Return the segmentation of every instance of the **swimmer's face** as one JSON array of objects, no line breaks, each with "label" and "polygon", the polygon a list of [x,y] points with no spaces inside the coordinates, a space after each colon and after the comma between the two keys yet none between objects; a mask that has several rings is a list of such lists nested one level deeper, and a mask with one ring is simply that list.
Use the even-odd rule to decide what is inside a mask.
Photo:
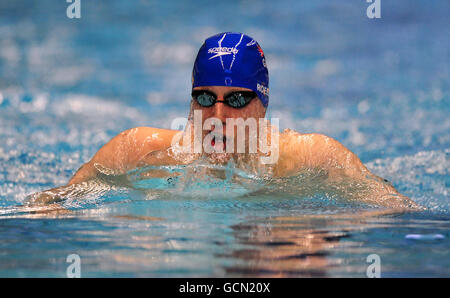
[{"label": "swimmer's face", "polygon": [[224,101],[225,96],[232,92],[239,91],[252,91],[251,89],[236,87],[214,86],[207,86],[203,87],[197,87],[193,90],[207,90],[213,93],[217,96],[217,101],[213,106],[209,107],[204,107],[200,105],[197,101],[193,99],[192,102],[191,110],[202,110],[203,118],[206,119],[212,117],[220,119],[223,123],[225,125],[227,118],[242,118],[246,119],[251,117],[256,118],[264,118],[266,110],[261,101],[256,97],[251,100],[247,105],[241,108],[234,108],[221,101]]},{"label": "swimmer's face", "polygon": [[[223,102],[225,97],[232,92],[239,91],[253,91],[250,89],[238,87],[214,86],[204,86],[200,87],[195,87],[194,90],[207,90],[215,94],[217,98],[217,102],[211,107],[203,107],[193,98],[191,104],[190,118],[193,118],[193,110],[200,110],[202,113],[202,121],[203,127],[205,127],[204,122],[209,118],[217,118],[222,122],[223,130],[223,135],[227,138],[226,123],[228,118],[234,118],[232,119],[243,118],[245,122],[249,118],[254,118],[258,123],[258,119],[265,117],[266,109],[258,98],[254,97],[248,104],[241,108],[234,108]],[[214,130],[214,126],[208,130],[203,130],[204,136]],[[236,138],[236,132],[233,137]]]}]

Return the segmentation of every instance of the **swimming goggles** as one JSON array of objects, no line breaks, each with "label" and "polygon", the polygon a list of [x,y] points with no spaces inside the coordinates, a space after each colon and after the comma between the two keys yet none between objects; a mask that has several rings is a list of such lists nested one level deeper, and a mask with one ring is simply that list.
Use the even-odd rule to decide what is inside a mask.
[{"label": "swimming goggles", "polygon": [[248,104],[253,98],[257,97],[256,93],[252,91],[235,91],[230,93],[225,96],[223,101],[218,101],[216,94],[210,91],[206,90],[192,90],[192,97],[203,107],[209,107],[213,106],[217,102],[222,102],[233,108],[242,108]]}]

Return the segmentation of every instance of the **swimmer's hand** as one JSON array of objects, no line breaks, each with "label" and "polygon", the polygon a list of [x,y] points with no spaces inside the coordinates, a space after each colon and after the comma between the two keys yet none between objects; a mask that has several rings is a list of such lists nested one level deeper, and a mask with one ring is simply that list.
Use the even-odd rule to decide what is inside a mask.
[{"label": "swimmer's hand", "polygon": [[64,198],[57,193],[51,191],[53,190],[46,190],[48,191],[38,192],[27,196],[24,202],[24,206],[38,206],[49,205],[49,204],[61,202]]},{"label": "swimmer's hand", "polygon": [[104,185],[98,179],[94,179],[80,183],[67,185],[32,194],[26,197],[23,206],[42,206],[51,204],[60,203],[69,198],[81,198],[89,193],[97,193],[101,192],[105,190]]}]

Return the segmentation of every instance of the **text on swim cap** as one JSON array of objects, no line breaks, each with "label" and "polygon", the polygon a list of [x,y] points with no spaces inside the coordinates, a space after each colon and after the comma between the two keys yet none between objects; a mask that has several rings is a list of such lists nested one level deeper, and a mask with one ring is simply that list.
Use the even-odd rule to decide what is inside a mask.
[{"label": "text on swim cap", "polygon": [[209,60],[210,60],[218,56],[226,55],[231,54],[237,54],[239,50],[235,48],[231,47],[216,47],[208,49],[208,53],[211,54],[217,54],[209,58]]},{"label": "text on swim cap", "polygon": [[258,83],[257,84],[257,89],[258,91],[266,96],[269,96],[269,88],[265,86]]}]

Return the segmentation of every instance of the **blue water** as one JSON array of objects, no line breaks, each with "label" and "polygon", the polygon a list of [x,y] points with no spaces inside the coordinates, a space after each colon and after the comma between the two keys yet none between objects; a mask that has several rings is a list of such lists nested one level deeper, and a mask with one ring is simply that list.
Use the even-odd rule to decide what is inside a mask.
[{"label": "blue water", "polygon": [[[80,255],[82,276],[218,277],[227,276],[339,276],[366,277],[366,257],[372,253],[381,256],[381,277],[450,277],[450,179],[449,24],[450,2],[443,0],[404,1],[382,0],[382,19],[371,20],[366,17],[367,1],[201,1],[191,2],[133,1],[82,1],[82,18],[78,20],[66,18],[66,1],[5,0],[0,2],[0,277],[39,276],[66,277],[66,257],[70,254]],[[156,189],[154,181],[134,181],[134,187],[95,185],[92,192],[81,199],[69,199],[62,204],[69,210],[64,213],[36,213],[17,208],[28,194],[65,184],[79,167],[113,136],[126,129],[138,126],[169,127],[174,118],[188,116],[191,69],[196,51],[205,37],[222,31],[241,31],[257,39],[264,49],[269,67],[271,96],[268,118],[280,117],[280,127],[326,134],[338,140],[357,154],[370,170],[392,182],[399,191],[425,207],[425,211],[405,214],[377,215],[378,207],[343,201],[327,194],[304,196],[294,192],[251,192],[259,189],[258,180],[239,183],[209,180],[201,185],[189,183],[166,189]]]}]

